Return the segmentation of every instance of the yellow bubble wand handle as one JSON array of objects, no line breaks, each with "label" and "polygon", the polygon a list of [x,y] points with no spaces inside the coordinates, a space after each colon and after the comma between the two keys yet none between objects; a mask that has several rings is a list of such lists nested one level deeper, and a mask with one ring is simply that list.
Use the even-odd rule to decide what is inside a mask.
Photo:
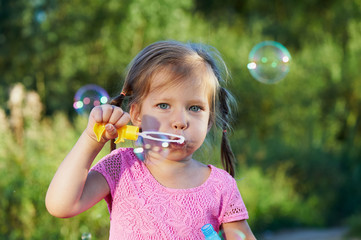
[{"label": "yellow bubble wand handle", "polygon": [[[118,137],[115,141],[115,143],[124,142],[124,139],[133,140],[137,140],[139,135],[140,136],[150,140],[166,142],[172,142],[182,144],[185,140],[184,136],[177,135],[169,133],[166,133],[154,131],[145,131],[141,133],[139,133],[139,127],[134,126],[130,125],[126,125],[122,127],[118,129],[117,128]],[[102,136],[105,130],[105,124],[101,123],[95,123],[93,130],[97,138],[97,141],[100,142]],[[168,137],[168,139],[161,138],[164,137]],[[155,136],[160,136],[158,137]]]},{"label": "yellow bubble wand handle", "polygon": [[[122,127],[118,129],[117,128],[118,137],[115,141],[116,144],[122,142],[124,142],[124,139],[132,140],[136,140],[138,139],[139,127],[134,126],[130,125],[126,125]],[[102,136],[105,130],[105,124],[101,123],[95,123],[93,130],[97,138],[97,141],[100,142]]]}]

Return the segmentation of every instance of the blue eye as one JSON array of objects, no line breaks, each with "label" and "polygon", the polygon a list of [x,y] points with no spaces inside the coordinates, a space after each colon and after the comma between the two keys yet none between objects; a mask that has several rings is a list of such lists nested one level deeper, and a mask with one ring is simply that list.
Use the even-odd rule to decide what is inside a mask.
[{"label": "blue eye", "polygon": [[168,109],[169,107],[169,105],[165,103],[162,103],[157,105],[160,109]]},{"label": "blue eye", "polygon": [[197,112],[201,110],[201,107],[197,106],[191,106],[189,109],[190,111]]}]

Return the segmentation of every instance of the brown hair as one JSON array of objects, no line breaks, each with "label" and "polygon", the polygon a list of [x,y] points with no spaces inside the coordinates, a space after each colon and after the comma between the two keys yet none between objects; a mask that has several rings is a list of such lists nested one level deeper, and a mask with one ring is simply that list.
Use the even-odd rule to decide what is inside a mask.
[{"label": "brown hair", "polygon": [[[123,87],[121,94],[113,99],[111,104],[121,107],[124,99],[128,100],[127,108],[134,103],[141,103],[149,92],[152,76],[161,70],[170,67],[175,77],[170,84],[176,84],[179,79],[186,79],[190,76],[197,73],[201,69],[205,69],[210,76],[208,84],[212,92],[210,100],[210,120],[222,129],[221,153],[221,157],[223,168],[234,177],[234,167],[235,157],[231,149],[227,135],[227,131],[230,127],[230,122],[232,114],[231,107],[235,102],[232,96],[224,87],[226,82],[222,75],[228,74],[226,66],[219,53],[215,48],[203,44],[189,43],[183,43],[176,41],[170,40],[156,42],[143,49],[132,61],[128,67]],[[112,141],[111,150],[115,149],[114,141]]]}]

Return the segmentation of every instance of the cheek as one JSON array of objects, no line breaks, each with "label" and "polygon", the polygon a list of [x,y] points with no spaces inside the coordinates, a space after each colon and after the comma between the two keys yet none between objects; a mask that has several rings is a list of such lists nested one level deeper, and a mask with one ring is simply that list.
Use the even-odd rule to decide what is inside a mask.
[{"label": "cheek", "polygon": [[207,133],[207,129],[203,129],[198,128],[197,130],[193,131],[192,138],[193,141],[192,141],[194,149],[199,149],[203,144],[205,140]]},{"label": "cheek", "polygon": [[193,130],[192,130],[194,137],[200,140],[205,138],[208,132],[208,121],[203,121],[203,122],[199,124],[195,124],[193,127]]},{"label": "cheek", "polygon": [[143,131],[159,131],[160,129],[161,123],[156,117],[149,115],[143,115],[142,118],[142,122],[141,126]]}]

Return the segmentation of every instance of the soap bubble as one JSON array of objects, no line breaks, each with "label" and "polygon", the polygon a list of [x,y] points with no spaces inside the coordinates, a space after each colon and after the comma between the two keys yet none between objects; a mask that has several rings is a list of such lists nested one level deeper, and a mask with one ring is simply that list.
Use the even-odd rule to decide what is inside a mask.
[{"label": "soap bubble", "polygon": [[290,67],[291,56],[288,50],[281,44],[277,42],[273,41],[263,41],[252,48],[252,49],[249,55],[249,62],[247,66],[252,76],[258,81],[263,83],[270,84],[276,83],[283,79],[287,75],[289,71]]},{"label": "soap bubble", "polygon": [[97,85],[93,84],[89,84],[82,87],[77,91],[74,97],[74,101],[73,106],[77,113],[80,114],[89,114],[92,108],[99,105],[108,103],[109,97],[109,96],[107,92],[101,87]]},{"label": "soap bubble", "polygon": [[170,136],[165,135],[160,132],[158,133],[147,134],[147,136],[158,139],[159,140],[153,140],[144,138],[140,135],[134,144],[134,152],[137,157],[142,161],[146,160],[145,159],[145,155],[151,152],[159,154],[163,157],[167,157],[170,151],[169,147],[171,143],[167,142],[170,138]]},{"label": "soap bubble", "polygon": [[[227,233],[227,237],[230,239],[242,240],[246,240],[245,234],[241,231],[236,229],[228,229],[226,231]],[[224,239],[224,230],[221,230],[218,235],[222,239]]]}]

